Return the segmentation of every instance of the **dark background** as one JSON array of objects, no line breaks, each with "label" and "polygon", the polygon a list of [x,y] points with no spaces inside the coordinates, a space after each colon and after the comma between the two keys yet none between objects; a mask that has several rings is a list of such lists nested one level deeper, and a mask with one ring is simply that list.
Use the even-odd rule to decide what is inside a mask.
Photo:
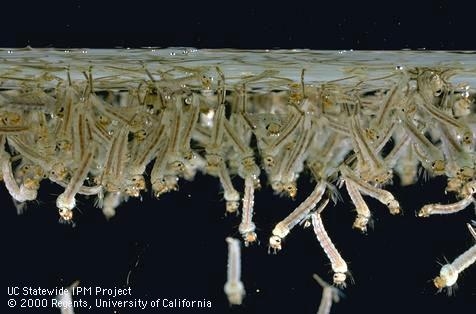
[{"label": "dark background", "polygon": [[[5,188],[1,187],[4,275],[6,285],[49,286],[68,285],[79,278],[84,286],[125,287],[128,273],[135,296],[149,301],[158,298],[209,299],[214,304],[212,309],[175,309],[164,313],[316,313],[322,290],[311,278],[312,273],[317,273],[329,281],[332,275],[329,263],[311,230],[295,229],[286,239],[283,251],[276,255],[267,254],[267,241],[272,228],[309,194],[314,185],[303,175],[296,201],[276,197],[266,185],[257,193],[255,207],[260,245],[243,249],[243,277],[247,294],[243,307],[230,307],[222,290],[226,278],[227,236],[238,236],[239,217],[226,217],[218,179],[199,176],[192,182],[181,182],[179,191],[156,200],[148,193],[140,200],[134,199],[121,206],[115,218],[107,222],[100,211],[92,206],[94,199],[79,198],[74,227],[58,223],[54,198],[63,191],[53,185],[43,182],[38,202],[30,203],[24,215],[18,216]],[[249,49],[282,48],[337,49],[474,49],[474,11],[464,3],[400,1],[377,6],[358,1],[349,4],[337,1],[302,3],[295,1],[267,4],[236,2],[217,3],[198,1],[104,3],[83,1],[74,1],[25,3],[17,1],[2,5],[0,40],[3,47],[43,47],[88,48],[192,46],[198,48],[232,48]],[[452,260],[474,243],[464,224],[475,217],[472,209],[447,217],[417,218],[414,214],[424,203],[454,201],[453,197],[444,195],[444,181],[435,179],[409,188],[393,188],[405,211],[403,216],[392,217],[382,205],[371,201],[376,227],[365,236],[350,228],[355,216],[345,194],[343,203],[327,209],[323,218],[329,233],[349,265],[356,282],[343,291],[347,296],[333,308],[333,313],[386,313],[395,312],[470,313],[476,304],[476,274],[474,265],[460,277],[456,296],[448,297],[443,293],[437,294],[430,280],[439,272],[438,261]],[[119,310],[118,313],[136,313],[131,310]],[[236,186],[242,187],[241,179],[235,179]]]}]

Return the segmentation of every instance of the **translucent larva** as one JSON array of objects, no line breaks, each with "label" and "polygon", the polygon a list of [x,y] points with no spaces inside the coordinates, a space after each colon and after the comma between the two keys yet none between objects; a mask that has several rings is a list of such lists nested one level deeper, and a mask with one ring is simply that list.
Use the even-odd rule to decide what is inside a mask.
[{"label": "translucent larva", "polygon": [[228,244],[228,253],[227,276],[227,280],[224,287],[225,294],[227,295],[229,303],[232,305],[241,305],[245,295],[245,291],[243,283],[241,280],[241,253],[240,242],[236,239],[229,237],[225,239]]}]

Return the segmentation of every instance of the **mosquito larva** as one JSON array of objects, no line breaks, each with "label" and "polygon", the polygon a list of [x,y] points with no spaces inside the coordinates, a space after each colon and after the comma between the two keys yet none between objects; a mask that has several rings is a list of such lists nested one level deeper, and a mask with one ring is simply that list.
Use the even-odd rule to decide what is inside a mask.
[{"label": "mosquito larva", "polygon": [[272,232],[272,235],[269,240],[269,244],[271,249],[277,250],[281,250],[282,248],[281,244],[283,239],[287,236],[294,226],[295,226],[308,216],[309,212],[314,209],[316,205],[321,199],[326,189],[327,184],[325,181],[321,181],[320,183],[316,185],[312,193],[290,214],[284,219],[276,225]]},{"label": "mosquito larva", "polygon": [[146,167],[155,156],[159,148],[163,141],[163,136],[165,127],[162,124],[160,127],[153,130],[151,135],[146,138],[141,146],[139,147],[134,159],[131,163],[130,168],[130,174],[140,174],[145,173]]},{"label": "mosquito larva", "polygon": [[334,287],[326,282],[316,274],[313,274],[313,278],[320,284],[323,289],[321,301],[318,310],[317,314],[329,314],[332,306],[332,303],[338,303],[340,299],[341,292],[338,288]]},{"label": "mosquito larva", "polygon": [[72,211],[76,204],[75,196],[78,192],[86,178],[93,160],[95,150],[93,146],[89,146],[87,151],[81,160],[68,185],[63,193],[59,195],[56,201],[56,205],[59,211],[61,217],[66,221],[71,221],[72,217]]},{"label": "mosquito larva", "polygon": [[112,141],[109,147],[105,160],[106,160],[103,171],[100,184],[104,186],[106,190],[111,192],[120,190],[122,179],[125,175],[124,171],[126,154],[127,154],[127,142],[128,128],[122,128],[116,132]]},{"label": "mosquito larva", "polygon": [[355,115],[350,118],[351,133],[354,144],[354,151],[358,152],[359,160],[359,168],[358,170],[361,176],[374,180],[378,183],[385,183],[391,179],[392,173],[386,168],[383,160],[380,155],[376,154],[374,148],[370,146],[363,134],[359,119]]},{"label": "mosquito larva", "polygon": [[354,222],[353,227],[358,229],[363,232],[367,232],[367,226],[371,217],[371,213],[365,201],[359,191],[355,183],[350,180],[345,180],[345,184],[348,194],[356,208],[357,216]]},{"label": "mosquito larva", "polygon": [[471,265],[476,261],[476,244],[475,244],[459,256],[451,263],[443,265],[438,276],[433,280],[434,285],[440,290],[444,288],[448,288],[448,292],[450,295],[452,291],[450,289],[457,281],[459,274]]},{"label": "mosquito larva", "polygon": [[240,196],[239,192],[234,188],[227,168],[225,164],[222,160],[219,165],[218,176],[222,187],[224,191],[224,198],[226,201],[226,213],[236,213],[239,207]]},{"label": "mosquito larva", "polygon": [[306,115],[303,122],[303,130],[301,134],[299,134],[298,138],[294,146],[289,153],[289,157],[284,161],[282,163],[280,168],[278,177],[282,183],[284,191],[288,193],[289,197],[294,198],[297,192],[296,181],[298,174],[302,171],[303,167],[303,163],[307,156],[307,151],[313,134],[311,126],[311,120],[309,115]]},{"label": "mosquito larva", "polygon": [[34,148],[23,140],[24,138],[21,136],[8,136],[8,143],[17,151],[23,156],[29,160],[41,166],[45,171],[49,171],[51,160],[45,160],[45,156],[40,154],[34,150]]},{"label": "mosquito larva", "polygon": [[[400,120],[402,123],[406,131],[411,137],[413,143],[418,145],[418,148],[422,149],[423,158],[422,162],[425,164],[430,164],[434,162],[443,163],[444,166],[445,160],[442,152],[437,148],[424,136],[406,116],[405,117],[402,112],[400,116]],[[436,170],[441,170],[439,169],[433,169]],[[437,172],[440,173],[440,171]]]},{"label": "mosquito larva", "polygon": [[86,120],[86,116],[84,111],[75,112],[74,119],[73,117],[72,132],[73,132],[72,137],[73,148],[72,152],[76,162],[78,162],[83,156],[85,152],[88,143],[92,140],[89,136],[88,128],[88,124]]},{"label": "mosquito larva", "polygon": [[64,89],[61,101],[59,103],[60,108],[57,108],[56,113],[60,118],[59,123],[58,138],[68,138],[71,136],[74,111],[74,106],[78,106],[79,97],[76,91],[72,86],[69,86]]},{"label": "mosquito larva", "polygon": [[229,121],[225,118],[224,123],[225,129],[228,135],[235,145],[234,147],[237,151],[241,160],[239,168],[238,173],[241,177],[245,179],[249,176],[255,177],[255,178],[259,177],[260,171],[254,160],[253,152],[248,146],[245,142],[238,134]]},{"label": "mosquito larva", "polygon": [[431,215],[440,215],[451,214],[456,213],[464,209],[476,200],[471,196],[469,196],[455,203],[449,204],[428,204],[422,207],[418,214],[419,217],[428,217]]},{"label": "mosquito larva", "polygon": [[331,266],[334,273],[333,277],[333,281],[335,285],[345,287],[346,285],[345,281],[347,276],[348,269],[347,264],[335,247],[332,241],[328,235],[324,227],[321,217],[320,212],[324,209],[322,208],[319,212],[315,212],[311,214],[312,222],[315,234],[320,244],[331,263]]},{"label": "mosquito larva", "polygon": [[391,111],[398,103],[400,101],[403,85],[407,84],[407,78],[402,78],[400,82],[393,87],[391,89],[388,93],[387,99],[385,100],[384,105],[380,107],[375,119],[372,125],[374,129],[379,129],[383,127],[384,123],[387,119]]},{"label": "mosquito larva", "polygon": [[245,295],[245,291],[243,283],[241,280],[241,255],[240,242],[236,239],[227,236],[226,241],[228,244],[228,253],[227,276],[227,280],[224,286],[224,291],[228,298],[229,303],[232,305],[241,305]]},{"label": "mosquito larva", "polygon": [[394,198],[393,194],[388,191],[378,188],[368,183],[361,179],[350,169],[344,165],[339,168],[343,177],[344,177],[344,181],[349,180],[356,184],[356,186],[360,192],[371,197],[376,199],[380,202],[385,205],[389,208],[391,214],[399,214],[401,211],[398,201]]},{"label": "mosquito larva", "polygon": [[165,141],[162,146],[157,153],[153,167],[151,171],[150,180],[155,197],[159,198],[162,194],[167,192],[168,190],[165,184],[164,175],[167,160],[166,155],[168,144],[168,137],[166,136],[164,140]]},{"label": "mosquito larva", "polygon": [[446,114],[432,104],[432,96],[429,97],[426,92],[421,92],[415,95],[419,95],[422,99],[423,108],[436,120],[445,125],[450,126],[456,130],[461,134],[458,135],[463,136],[463,144],[471,145],[472,141],[472,133],[469,128],[458,120]]},{"label": "mosquito larva", "polygon": [[253,215],[254,199],[254,178],[250,176],[245,179],[245,187],[243,200],[242,219],[241,223],[239,226],[239,231],[243,238],[245,242],[245,247],[257,240],[257,236],[255,231],[256,227],[252,219]]},{"label": "mosquito larva", "polygon": [[169,142],[168,154],[173,155],[177,154],[179,152],[181,143],[180,138],[180,133],[182,126],[183,122],[183,118],[182,107],[181,102],[182,100],[178,98],[173,106],[172,111],[172,119],[170,128],[171,132],[169,136],[170,139]]},{"label": "mosquito larva", "polygon": [[300,113],[292,113],[289,120],[288,121],[283,129],[279,132],[279,136],[266,148],[266,150],[263,155],[271,155],[273,156],[286,141],[290,135],[291,134],[296,130],[297,126],[301,120],[301,118],[304,116]]},{"label": "mosquito larva", "polygon": [[2,165],[3,180],[7,189],[10,194],[16,201],[20,202],[31,201],[37,199],[37,189],[30,189],[25,186],[25,184],[21,184],[19,187],[13,175],[9,155],[4,151],[2,150],[0,158]]}]

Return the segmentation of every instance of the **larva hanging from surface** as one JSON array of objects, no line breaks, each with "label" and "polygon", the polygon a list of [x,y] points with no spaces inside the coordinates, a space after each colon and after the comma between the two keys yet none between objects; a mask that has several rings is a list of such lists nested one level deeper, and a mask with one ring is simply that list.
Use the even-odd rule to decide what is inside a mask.
[{"label": "larva hanging from surface", "polygon": [[320,244],[331,263],[332,270],[334,271],[333,280],[334,284],[341,287],[345,287],[348,270],[347,264],[338,251],[327,233],[324,227],[321,217],[321,212],[323,211],[329,200],[327,200],[314,212],[310,214],[314,231],[317,238]]}]

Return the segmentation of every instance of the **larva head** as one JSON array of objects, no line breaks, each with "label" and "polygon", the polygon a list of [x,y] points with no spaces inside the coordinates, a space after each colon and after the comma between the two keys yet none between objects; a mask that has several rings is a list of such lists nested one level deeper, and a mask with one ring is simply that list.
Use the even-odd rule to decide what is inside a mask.
[{"label": "larva head", "polygon": [[379,134],[377,130],[373,128],[367,128],[363,131],[365,132],[365,135],[372,143],[380,138]]},{"label": "larva head", "polygon": [[276,180],[275,180],[271,182],[271,186],[274,192],[278,194],[282,193],[283,192],[283,188],[284,188],[282,183],[280,181]]},{"label": "larva head", "polygon": [[138,130],[139,131],[133,133],[134,137],[134,139],[135,139],[139,142],[144,141],[147,136],[147,132],[143,129],[142,129]]},{"label": "larva head", "polygon": [[57,163],[52,166],[49,175],[53,182],[54,181],[56,180],[61,181],[65,180],[69,173],[68,169],[62,164],[64,163]]},{"label": "larva head", "polygon": [[421,209],[418,213],[418,217],[429,217],[431,212],[431,207],[433,206],[429,205],[426,205],[421,208]]},{"label": "larva head", "polygon": [[143,175],[139,175],[133,175],[130,180],[130,184],[135,188],[139,190],[144,190],[146,187],[145,179],[144,179]]},{"label": "larva head", "polygon": [[472,180],[468,180],[467,183],[465,183],[461,189],[460,194],[461,197],[465,198],[470,196],[476,193],[476,181],[471,178],[470,179]]},{"label": "larva head", "polygon": [[337,272],[333,274],[333,281],[334,285],[338,286],[339,287],[344,287],[346,286],[346,282],[345,282],[347,277],[345,273]]},{"label": "larva head", "polygon": [[177,191],[178,189],[178,183],[179,179],[177,176],[173,175],[168,175],[164,178],[166,186],[166,187],[168,191]]},{"label": "larva head", "polygon": [[232,213],[236,213],[238,211],[240,204],[238,201],[227,201],[226,204],[226,212],[231,214]]},{"label": "larva head", "polygon": [[111,121],[107,116],[100,114],[98,114],[97,117],[97,122],[104,127],[109,125],[111,122]]},{"label": "larva head", "polygon": [[441,289],[452,286],[455,284],[458,278],[458,274],[452,266],[451,264],[447,264],[442,266],[439,276],[436,277],[433,281],[434,284],[436,288]]},{"label": "larva head", "polygon": [[260,169],[259,168],[256,164],[253,156],[249,156],[251,157],[245,157],[241,162],[241,163],[239,171],[241,176],[244,177],[250,176],[254,177],[258,177],[260,173]]},{"label": "larva head", "polygon": [[266,127],[267,132],[268,136],[278,136],[281,129],[281,125],[275,122],[270,122]]},{"label": "larva head", "polygon": [[357,215],[357,216],[353,224],[353,228],[359,229],[362,233],[365,233],[367,230],[367,226],[369,219],[370,218],[362,215]]},{"label": "larva head", "polygon": [[432,170],[435,175],[441,175],[445,174],[445,169],[446,165],[444,160],[436,160],[432,162],[431,167]]},{"label": "larva head", "polygon": [[394,173],[390,170],[384,170],[374,174],[371,174],[371,176],[374,182],[378,185],[383,185],[387,183],[392,180],[393,174]]},{"label": "larva head", "polygon": [[67,222],[71,222],[73,218],[73,211],[72,209],[64,208],[58,208],[58,212],[62,221]]},{"label": "larva head", "polygon": [[448,178],[447,185],[445,189],[445,192],[460,192],[463,185],[464,181],[458,177],[454,177],[452,178]]},{"label": "larva head", "polygon": [[278,251],[282,249],[282,239],[279,237],[274,235],[270,237],[269,241],[270,249],[271,247],[274,251],[274,252]]},{"label": "larva head", "polygon": [[468,98],[461,98],[453,103],[453,115],[456,117],[461,117],[469,115],[471,112],[471,100]]},{"label": "larva head", "polygon": [[178,160],[171,162],[168,166],[173,172],[179,174],[184,172],[185,170],[185,166],[183,162]]},{"label": "larva head", "polygon": [[244,243],[245,241],[245,246],[247,246],[251,243],[253,243],[257,241],[257,234],[254,232],[247,232],[247,233],[243,235]]},{"label": "larva head", "polygon": [[139,197],[140,195],[140,190],[139,190],[134,186],[126,186],[123,191],[125,194],[131,197]]},{"label": "larva head", "polygon": [[206,172],[210,174],[211,175],[218,175],[221,165],[223,161],[223,158],[217,155],[213,154],[207,154],[206,157]]},{"label": "larva head", "polygon": [[266,171],[268,171],[274,167],[275,165],[275,161],[273,157],[269,155],[265,156],[264,155],[263,161],[263,165]]},{"label": "larva head", "polygon": [[292,183],[287,183],[282,185],[282,188],[285,193],[291,198],[293,199],[296,197],[297,193],[297,188],[295,182],[290,182]]},{"label": "larva head", "polygon": [[1,120],[5,126],[16,126],[20,125],[23,121],[22,117],[19,113],[13,112],[3,112],[1,116]]},{"label": "larva head", "polygon": [[443,91],[444,86],[444,82],[438,74],[434,74],[430,76],[429,82],[429,86],[435,97],[436,97],[440,96]]},{"label": "larva head", "polygon": [[468,130],[463,133],[461,141],[462,141],[462,145],[467,148],[470,148],[473,143],[473,133],[469,130]]},{"label": "larva head", "polygon": [[56,142],[55,151],[59,152],[63,152],[63,153],[72,151],[72,142],[66,139],[61,139]]},{"label": "larva head", "polygon": [[464,180],[474,177],[475,173],[474,168],[467,167],[463,167],[459,169],[458,169],[456,173],[456,175],[459,179]]},{"label": "larva head", "polygon": [[417,79],[418,83],[418,89],[423,93],[431,95],[435,97],[440,96],[443,91],[444,87],[444,82],[440,75],[432,71],[426,70],[419,74]]},{"label": "larva head", "polygon": [[391,214],[394,215],[401,213],[401,210],[400,205],[398,201],[394,199],[391,199],[387,204],[387,205],[389,209]]},{"label": "larva head", "polygon": [[40,186],[39,180],[34,178],[25,178],[25,179],[23,183],[24,187],[30,190],[38,190]]},{"label": "larva head", "polygon": [[154,196],[157,198],[161,197],[160,196],[168,191],[164,178],[159,178],[159,179],[152,183],[152,188],[154,192]]}]

